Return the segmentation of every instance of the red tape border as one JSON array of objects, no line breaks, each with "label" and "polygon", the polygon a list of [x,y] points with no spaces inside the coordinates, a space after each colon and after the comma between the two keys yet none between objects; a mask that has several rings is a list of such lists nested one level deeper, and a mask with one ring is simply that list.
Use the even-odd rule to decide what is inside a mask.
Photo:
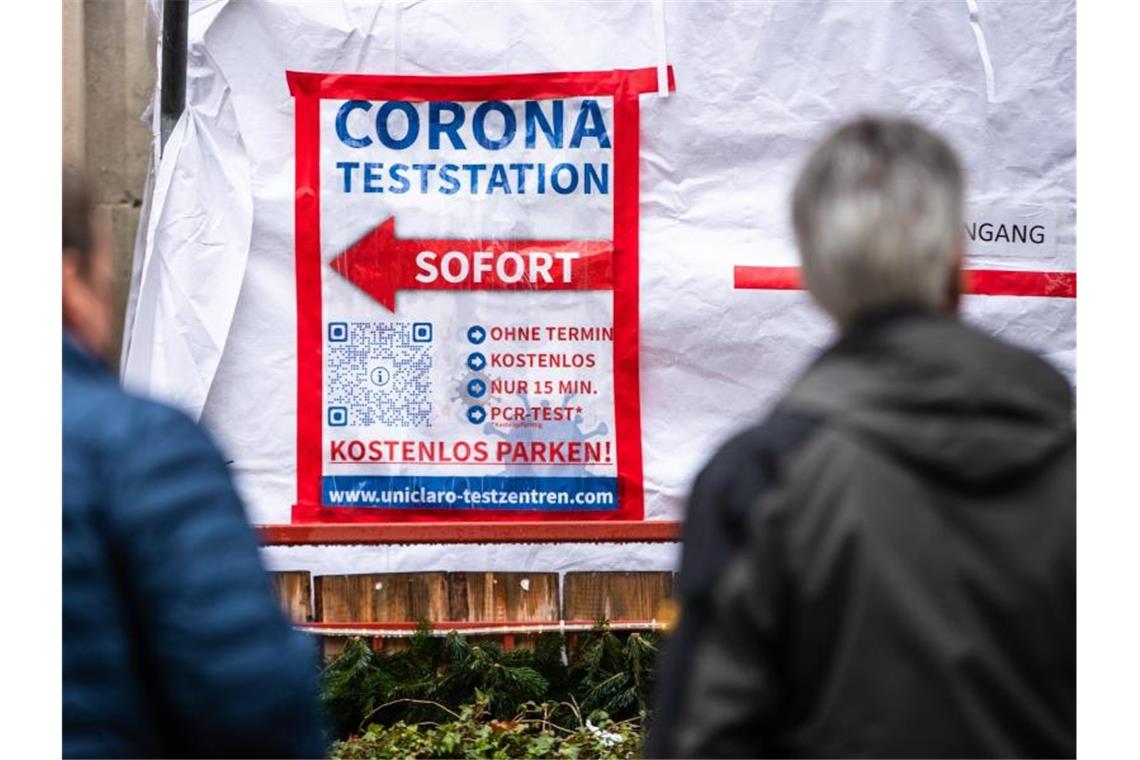
[{"label": "red tape border", "polygon": [[[1076,272],[997,270],[963,269],[964,292],[971,295],[1076,298]],[[736,266],[734,270],[734,288],[739,289],[784,290],[803,290],[801,270],[797,267]]]},{"label": "red tape border", "polygon": [[[424,523],[416,537],[433,536],[432,542],[463,540],[449,523],[469,525],[472,517],[493,523],[552,522],[589,526],[588,520],[641,521],[644,515],[638,352],[639,238],[639,95],[658,90],[656,67],[630,70],[509,75],[424,77],[285,72],[295,102],[296,176],[295,225],[298,351],[297,501],[292,510],[293,523]],[[618,450],[619,508],[613,511],[576,512],[569,521],[564,513],[470,510],[459,513],[429,509],[387,510],[324,507],[321,503],[323,326],[320,248],[320,99],[419,100],[543,99],[594,95],[614,97],[614,147],[615,181],[613,239],[615,252],[614,305],[615,438]],[[581,529],[581,540],[590,540],[591,530]],[[669,88],[675,89],[673,70],[669,68]],[[521,540],[517,528],[512,538],[499,540]],[[537,527],[532,540],[543,540]],[[265,526],[271,532],[284,526]]]}]

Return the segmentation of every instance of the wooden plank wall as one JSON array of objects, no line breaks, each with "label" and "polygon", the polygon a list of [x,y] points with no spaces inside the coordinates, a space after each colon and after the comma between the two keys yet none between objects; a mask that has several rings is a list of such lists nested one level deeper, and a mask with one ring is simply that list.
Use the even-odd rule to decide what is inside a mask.
[{"label": "wooden plank wall", "polygon": [[448,582],[451,593],[450,621],[493,622],[518,621],[533,622],[556,622],[559,618],[558,573],[531,573],[497,572],[468,573],[458,572],[449,574]]},{"label": "wooden plank wall", "polygon": [[445,573],[434,572],[320,576],[314,578],[316,621],[371,621],[386,622],[448,619],[448,587]]},{"label": "wooden plank wall", "polygon": [[651,620],[658,617],[658,609],[663,601],[671,596],[673,587],[673,575],[667,572],[570,572],[565,575],[564,600],[564,618],[568,620]]},{"label": "wooden plank wall", "polygon": [[311,578],[310,573],[302,571],[294,572],[278,572],[271,575],[275,592],[287,617],[295,624],[302,624],[313,620],[313,613],[311,593]]},{"label": "wooden plank wall", "polygon": [[[436,622],[464,621],[479,622],[556,622],[560,619],[571,621],[645,621],[657,618],[663,603],[673,592],[673,574],[666,572],[566,572],[560,587],[558,573],[492,572],[425,572],[311,576],[306,572],[273,573],[275,588],[287,613],[294,622]],[[344,638],[326,637],[326,655],[333,655],[343,647]],[[514,636],[500,636],[508,646],[516,644]],[[520,636],[519,646],[525,646],[530,642]],[[383,646],[400,646],[395,641]]]}]

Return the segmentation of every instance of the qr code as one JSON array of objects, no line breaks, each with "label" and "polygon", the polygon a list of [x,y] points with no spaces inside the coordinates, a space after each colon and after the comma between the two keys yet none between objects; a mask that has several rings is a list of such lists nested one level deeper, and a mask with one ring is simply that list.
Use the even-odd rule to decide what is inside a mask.
[{"label": "qr code", "polygon": [[332,420],[332,411],[337,411],[337,424],[361,427],[380,425],[430,427],[431,407],[432,327],[430,323],[397,322],[387,323],[361,322],[330,322],[327,329],[326,352],[327,403]]}]

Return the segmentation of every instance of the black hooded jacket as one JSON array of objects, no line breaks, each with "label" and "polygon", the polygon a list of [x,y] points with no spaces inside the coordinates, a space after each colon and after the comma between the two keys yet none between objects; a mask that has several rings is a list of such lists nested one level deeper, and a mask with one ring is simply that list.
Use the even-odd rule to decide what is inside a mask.
[{"label": "black hooded jacket", "polygon": [[804,756],[885,757],[1074,756],[1076,749],[1075,429],[1071,390],[1064,378],[1040,359],[946,317],[910,312],[870,320],[850,331],[812,365],[765,423],[734,438],[717,453],[697,479],[688,514],[679,590],[682,619],[663,656],[654,721],[647,752],[650,757]]}]

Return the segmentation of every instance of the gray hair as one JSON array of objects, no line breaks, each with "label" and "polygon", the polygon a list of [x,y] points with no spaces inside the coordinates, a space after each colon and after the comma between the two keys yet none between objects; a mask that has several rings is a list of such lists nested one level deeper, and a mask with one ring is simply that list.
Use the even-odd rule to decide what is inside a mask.
[{"label": "gray hair", "polygon": [[800,173],[793,195],[793,222],[807,290],[844,327],[864,313],[899,306],[919,306],[943,311],[952,307],[962,242],[963,179],[957,156],[945,141],[927,129],[907,120],[865,117],[842,126],[817,147]]}]

